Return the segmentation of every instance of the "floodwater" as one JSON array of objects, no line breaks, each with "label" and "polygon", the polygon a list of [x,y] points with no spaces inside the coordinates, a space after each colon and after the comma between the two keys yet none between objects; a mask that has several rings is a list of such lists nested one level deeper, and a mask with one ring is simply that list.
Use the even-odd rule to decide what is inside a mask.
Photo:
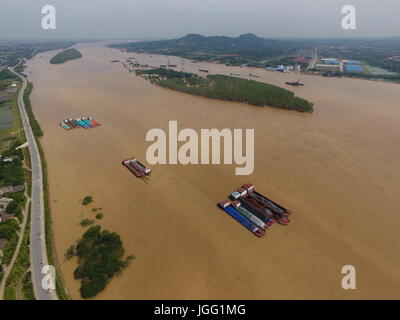
[{"label": "floodwater", "polygon": [[[312,299],[400,298],[399,212],[400,200],[400,85],[362,80],[303,76],[304,88],[288,88],[315,103],[315,113],[308,114],[206,99],[158,87],[130,73],[119,63],[109,63],[114,59],[124,60],[134,56],[142,62],[156,65],[168,63],[166,57],[127,53],[105,47],[98,43],[77,44],[84,58],[53,66],[48,61],[56,52],[43,53],[28,62],[27,74],[34,85],[32,97],[33,108],[45,134],[42,140],[49,170],[50,196],[55,242],[64,279],[73,298],[79,299],[79,282],[72,277],[77,260],[64,261],[64,252],[86,230],[78,224],[82,218],[95,218],[90,208],[101,207],[105,217],[99,222],[103,227],[121,234],[127,254],[135,254],[135,261],[111,282],[97,298],[104,299]],[[134,155],[145,162],[146,150],[150,143],[145,141],[147,131],[154,128],[168,129],[168,120],[178,120],[178,128],[232,128],[255,128],[255,170],[251,176],[235,176],[235,165],[155,165],[148,184],[134,177],[120,162]],[[247,182],[253,183],[258,190],[294,212],[290,226],[274,225],[261,240],[255,237],[216,206],[217,202],[226,198],[233,189]],[[297,75],[213,64],[184,62],[179,58],[170,57],[170,63],[189,72],[207,68],[211,73],[239,73],[248,79],[250,73],[260,76],[257,80],[283,86],[285,81],[299,80]],[[103,124],[91,130],[77,129],[65,131],[58,125],[62,119],[90,115]],[[341,270],[346,264],[356,267],[356,290],[343,290]],[[95,201],[87,208],[79,203],[85,195],[92,195]]]}]

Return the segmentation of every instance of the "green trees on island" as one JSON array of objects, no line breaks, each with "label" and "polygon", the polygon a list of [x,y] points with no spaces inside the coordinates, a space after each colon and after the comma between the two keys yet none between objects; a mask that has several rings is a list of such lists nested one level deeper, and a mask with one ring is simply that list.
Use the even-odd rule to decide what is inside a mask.
[{"label": "green trees on island", "polygon": [[51,64],[61,64],[67,61],[79,58],[83,57],[82,56],[82,54],[77,50],[73,48],[71,48],[63,51],[54,56],[50,61]]},{"label": "green trees on island", "polygon": [[81,284],[80,293],[83,298],[90,298],[95,296],[104,289],[111,278],[123,268],[127,267],[134,256],[129,256],[124,260],[122,259],[124,252],[123,246],[120,237],[117,233],[106,230],[101,230],[101,226],[93,226],[86,231],[78,242],[75,249],[69,247],[68,254],[68,259],[75,253],[78,258],[78,266],[74,273],[75,279],[81,279]]},{"label": "green trees on island", "polygon": [[295,96],[293,92],[279,87],[261,82],[239,78],[221,75],[210,75],[204,78],[194,74],[180,72],[163,68],[159,68],[148,70],[137,70],[135,74],[146,75],[152,82],[164,87],[196,95],[217,99],[232,101],[242,102],[258,106],[267,106],[284,109],[292,110],[296,110],[300,112],[313,112],[313,104],[306,100]]}]

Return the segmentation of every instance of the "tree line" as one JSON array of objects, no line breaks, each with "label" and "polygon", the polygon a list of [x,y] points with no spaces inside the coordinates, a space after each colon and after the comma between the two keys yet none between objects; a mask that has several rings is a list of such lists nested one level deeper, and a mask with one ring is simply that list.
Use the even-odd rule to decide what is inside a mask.
[{"label": "tree line", "polygon": [[192,94],[215,99],[242,102],[258,106],[266,106],[303,112],[313,112],[313,103],[299,97],[296,97],[293,92],[279,87],[261,82],[228,76],[222,75],[208,75],[206,79],[194,74],[176,71],[162,68],[148,70],[137,70],[136,73],[142,75],[147,75],[152,82],[164,87]]}]

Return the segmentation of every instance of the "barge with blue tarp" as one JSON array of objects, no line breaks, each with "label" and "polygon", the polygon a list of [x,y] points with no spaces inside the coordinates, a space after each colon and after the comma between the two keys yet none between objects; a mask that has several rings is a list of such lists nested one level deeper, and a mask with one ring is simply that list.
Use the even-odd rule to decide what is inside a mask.
[{"label": "barge with blue tarp", "polygon": [[248,219],[242,215],[233,207],[232,207],[230,202],[226,200],[219,202],[218,206],[227,213],[238,222],[247,229],[258,237],[261,237],[265,235],[265,231],[256,226],[255,224]]}]

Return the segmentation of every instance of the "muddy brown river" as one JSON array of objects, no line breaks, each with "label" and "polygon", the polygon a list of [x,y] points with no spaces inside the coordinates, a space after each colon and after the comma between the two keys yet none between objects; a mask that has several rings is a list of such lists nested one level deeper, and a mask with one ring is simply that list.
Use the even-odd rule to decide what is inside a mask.
[{"label": "muddy brown river", "polygon": [[[76,45],[84,57],[59,65],[52,65],[48,62],[55,52],[42,53],[28,62],[26,72],[34,85],[32,96],[33,109],[44,131],[42,140],[49,171],[50,198],[56,247],[64,279],[72,298],[79,299],[79,282],[72,277],[78,261],[64,259],[65,250],[77,241],[85,229],[78,224],[84,218],[94,218],[91,208],[101,208],[105,218],[97,221],[101,226],[120,234],[127,254],[135,254],[136,260],[113,279],[98,299],[398,299],[400,295],[400,214],[400,85],[362,80],[302,76],[305,87],[288,89],[315,103],[315,113],[309,114],[214,100],[189,95],[158,87],[130,73],[119,63],[110,63],[115,59],[123,61],[130,56],[150,65],[167,64],[167,57],[128,53],[106,47],[101,43],[84,43]],[[156,127],[167,131],[169,120],[177,120],[179,129],[192,128],[198,131],[202,128],[255,128],[255,171],[249,176],[235,176],[234,165],[153,165],[149,183],[136,178],[120,164],[122,160],[134,156],[146,162],[146,151],[150,143],[145,141],[147,131]],[[275,225],[259,240],[216,206],[217,202],[226,198],[233,189],[247,182],[253,183],[258,190],[293,211],[292,223],[288,226]],[[185,61],[183,67],[188,73],[207,68],[211,73],[236,74],[249,79],[249,72],[258,76],[257,80],[283,86],[285,81],[297,81],[299,75],[278,73],[264,70]],[[91,130],[77,129],[66,131],[59,126],[61,119],[93,116],[102,126]],[[357,290],[343,290],[341,269],[344,265],[353,265],[357,272]],[[85,195],[92,195],[95,202],[87,207],[80,205]],[[182,59],[170,56],[170,63],[182,68]]]}]

